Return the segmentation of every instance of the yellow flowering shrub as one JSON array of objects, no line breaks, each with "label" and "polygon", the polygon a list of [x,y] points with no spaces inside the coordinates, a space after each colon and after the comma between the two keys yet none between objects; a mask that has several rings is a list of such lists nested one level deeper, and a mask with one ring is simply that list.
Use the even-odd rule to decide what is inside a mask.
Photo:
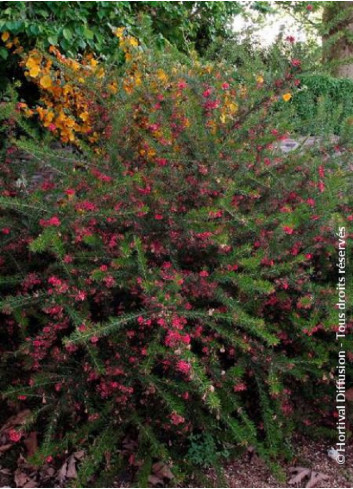
[{"label": "yellow flowering shrub", "polygon": [[[172,88],[187,85],[186,79],[196,74],[205,77],[212,75],[220,81],[217,99],[211,96],[205,84],[204,91],[210,113],[206,124],[214,135],[222,126],[230,124],[238,115],[240,102],[244,102],[249,96],[247,83],[234,84],[234,80],[222,81],[222,66],[203,63],[192,53],[190,65],[175,65],[168,73],[149,56],[149,52],[139,42],[136,38],[128,34],[126,28],[120,26],[114,32],[125,58],[124,70],[120,78],[112,77],[107,68],[90,53],[83,56],[78,60],[65,57],[56,47],[51,46],[48,54],[35,49],[25,54],[17,39],[11,40],[7,33],[3,33],[2,39],[10,50],[14,47],[14,52],[21,55],[21,62],[26,78],[38,86],[40,93],[39,103],[34,107],[30,107],[25,103],[18,104],[24,114],[30,117],[37,116],[42,125],[60,138],[63,143],[78,144],[82,141],[91,145],[96,149],[101,146],[100,136],[109,134],[108,115],[102,113],[102,99],[107,99],[122,89],[129,96],[136,90],[142,90],[142,85],[147,81],[150,94],[162,93]],[[182,91],[175,90],[175,115],[184,127],[188,127],[189,121],[183,109],[183,100]],[[139,150],[140,155],[150,159],[155,158],[155,153],[151,145],[146,143]],[[260,90],[266,89],[266,84],[262,75],[253,73],[251,82]],[[173,145],[172,136],[169,138],[157,129],[151,133],[156,142],[166,140],[168,144]],[[146,122],[143,117],[136,116],[138,126],[143,127]],[[287,103],[293,96],[289,93],[285,93],[280,98]],[[141,92],[141,101],[146,96]]]}]

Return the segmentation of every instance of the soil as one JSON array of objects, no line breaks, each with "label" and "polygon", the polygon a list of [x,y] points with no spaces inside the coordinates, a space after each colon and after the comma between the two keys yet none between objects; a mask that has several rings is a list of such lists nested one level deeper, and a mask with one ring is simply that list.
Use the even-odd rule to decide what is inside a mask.
[{"label": "soil", "polygon": [[320,480],[318,484],[311,487],[334,488],[353,488],[353,444],[347,447],[345,464],[341,466],[334,460],[328,456],[328,450],[332,447],[328,443],[306,440],[301,440],[296,447],[296,459],[291,463],[283,466],[286,476],[286,481],[280,482],[274,477],[261,459],[254,455],[250,461],[248,455],[234,461],[225,467],[225,476],[228,486],[232,488],[250,488],[305,487],[309,480],[308,476],[304,477],[300,483],[289,485],[288,482],[293,476],[290,469],[294,467],[306,468],[323,474],[327,476],[327,480]]}]

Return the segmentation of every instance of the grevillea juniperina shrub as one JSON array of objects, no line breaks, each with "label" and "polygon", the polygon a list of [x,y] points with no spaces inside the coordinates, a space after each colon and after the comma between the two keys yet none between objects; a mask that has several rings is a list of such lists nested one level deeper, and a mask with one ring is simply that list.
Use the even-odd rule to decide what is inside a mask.
[{"label": "grevillea juniperina shrub", "polygon": [[[107,120],[94,148],[52,148],[51,139],[12,138],[18,123],[23,130],[20,108],[6,113],[9,137],[2,165],[0,282],[3,293],[1,304],[2,397],[9,410],[29,408],[30,416],[21,431],[7,435],[16,448],[27,430],[35,428],[39,434],[39,447],[34,461],[60,464],[66,454],[79,448],[85,451],[79,473],[79,484],[91,484],[96,473],[129,469],[143,487],[155,461],[168,463],[177,481],[196,470],[199,445],[213,465],[226,453],[252,446],[269,462],[286,456],[292,430],[334,424],[332,395],[336,360],[336,237],[338,226],[349,227],[353,213],[345,176],[349,158],[349,144],[332,146],[328,140],[284,154],[279,142],[296,128],[290,100],[295,96],[300,60],[289,59],[281,72],[269,72],[259,64],[255,72],[245,62],[239,67],[223,63],[203,64],[199,59],[181,59],[174,53],[145,51],[135,42],[127,42],[123,30],[119,34],[129,56],[123,73],[109,74],[118,88],[113,96],[98,90],[91,110],[102,110]],[[29,155],[25,169],[17,160],[18,150]]]}]

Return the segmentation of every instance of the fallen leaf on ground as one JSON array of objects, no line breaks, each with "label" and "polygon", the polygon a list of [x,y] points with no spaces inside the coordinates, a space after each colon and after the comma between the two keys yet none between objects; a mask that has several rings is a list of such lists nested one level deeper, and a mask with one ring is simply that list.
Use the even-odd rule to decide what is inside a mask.
[{"label": "fallen leaf on ground", "polygon": [[328,476],[320,472],[314,471],[310,469],[302,467],[291,467],[289,470],[293,475],[288,482],[289,485],[302,484],[307,477],[308,481],[305,486],[307,488],[311,488],[315,487],[318,482],[324,481],[328,479]]},{"label": "fallen leaf on ground", "polygon": [[59,470],[58,473],[57,477],[59,481],[60,484],[63,484],[66,479],[76,479],[77,477],[77,468],[76,466],[78,462],[82,459],[84,455],[84,451],[82,450],[80,451],[74,452],[65,462]]},{"label": "fallen leaf on ground", "polygon": [[1,446],[0,447],[0,453],[4,452],[11,448],[14,445],[10,444],[6,444]]},{"label": "fallen leaf on ground", "polygon": [[31,413],[30,410],[26,409],[9,418],[5,424],[0,428],[0,433],[1,433],[10,429],[17,426],[22,425],[27,421],[27,419]]},{"label": "fallen leaf on ground", "polygon": [[14,474],[14,480],[17,488],[34,488],[38,487],[36,481],[29,476],[29,475],[24,472],[23,472],[21,468],[17,468]]},{"label": "fallen leaf on ground", "polygon": [[152,473],[148,478],[149,483],[153,486],[160,485],[164,485],[164,479],[172,480],[174,477],[168,465],[162,462],[158,462],[152,465]]}]

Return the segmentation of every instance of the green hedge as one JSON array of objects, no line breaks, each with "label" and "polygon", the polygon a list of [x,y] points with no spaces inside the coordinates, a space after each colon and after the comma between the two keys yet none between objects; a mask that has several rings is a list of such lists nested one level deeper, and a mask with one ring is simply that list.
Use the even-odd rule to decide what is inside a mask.
[{"label": "green hedge", "polygon": [[[341,133],[347,119],[353,116],[353,80],[342,78],[335,78],[329,75],[321,74],[306,74],[300,76],[302,90],[299,91],[293,99],[293,103],[297,110],[298,117],[302,119],[302,127],[303,133],[318,131],[322,133],[326,131],[337,134]],[[326,117],[329,113],[330,117]]]}]

